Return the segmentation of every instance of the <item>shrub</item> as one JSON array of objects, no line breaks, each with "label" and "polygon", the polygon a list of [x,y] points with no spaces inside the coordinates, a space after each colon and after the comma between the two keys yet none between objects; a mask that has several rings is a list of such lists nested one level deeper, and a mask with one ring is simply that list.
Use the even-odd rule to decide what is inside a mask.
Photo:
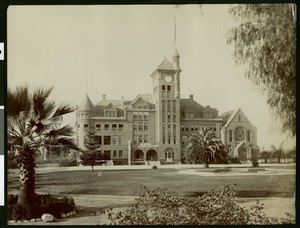
[{"label": "shrub", "polygon": [[195,200],[179,197],[168,194],[167,190],[160,187],[151,191],[145,187],[146,193],[136,199],[136,204],[132,206],[127,210],[114,213],[111,209],[105,212],[113,224],[130,225],[201,225],[205,224],[216,225],[227,225],[250,224],[260,224],[283,223],[282,221],[292,222],[294,220],[272,220],[265,215],[262,210],[263,209],[258,200],[257,205],[247,209],[238,205],[235,200],[235,195],[236,193],[235,186],[226,186],[220,190],[212,190]]},{"label": "shrub", "polygon": [[68,158],[59,160],[59,165],[60,167],[64,167],[77,166],[78,164],[77,165],[77,160],[71,159],[66,159]]},{"label": "shrub", "polygon": [[47,194],[41,195],[37,194],[35,200],[29,205],[18,205],[17,202],[18,196],[10,195],[8,198],[8,220],[29,220],[33,218],[40,218],[44,213],[48,213],[52,214],[55,218],[60,218],[62,213],[67,213],[75,210],[75,204],[73,198],[64,197],[60,199],[52,196],[53,195]]},{"label": "shrub", "polygon": [[158,167],[154,165],[153,167],[152,165],[152,169],[158,169]]}]

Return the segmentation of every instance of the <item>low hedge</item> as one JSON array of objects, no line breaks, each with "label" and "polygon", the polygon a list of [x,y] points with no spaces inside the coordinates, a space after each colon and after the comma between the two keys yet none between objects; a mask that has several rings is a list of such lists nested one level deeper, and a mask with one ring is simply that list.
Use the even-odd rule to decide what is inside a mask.
[{"label": "low hedge", "polygon": [[18,196],[14,195],[8,195],[8,220],[29,220],[35,218],[39,218],[45,213],[51,214],[56,218],[61,218],[61,214],[65,214],[75,210],[75,206],[74,199],[70,197],[57,198],[49,194],[37,194],[34,201],[30,204],[26,205],[21,205],[17,204]]}]

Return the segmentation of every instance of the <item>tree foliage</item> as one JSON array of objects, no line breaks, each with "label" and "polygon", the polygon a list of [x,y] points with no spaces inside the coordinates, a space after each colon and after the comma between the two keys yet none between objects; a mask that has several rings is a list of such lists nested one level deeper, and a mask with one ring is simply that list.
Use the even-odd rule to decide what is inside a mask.
[{"label": "tree foliage", "polygon": [[227,43],[234,47],[234,58],[236,63],[246,66],[245,77],[250,80],[259,91],[266,95],[267,101],[275,118],[280,124],[280,130],[292,133],[292,135],[296,135],[296,20],[295,11],[296,6],[293,4],[240,4],[238,5],[232,5],[229,10],[230,15],[234,17],[239,24],[238,26],[234,27],[228,32]]},{"label": "tree foliage", "polygon": [[204,163],[208,168],[208,164],[212,161],[228,159],[228,157],[226,151],[224,150],[224,146],[222,142],[211,129],[209,129],[206,127],[200,126],[199,133],[200,134],[194,134],[188,139],[188,143],[183,156],[187,161],[189,163],[193,162],[196,163]]},{"label": "tree foliage", "polygon": [[94,165],[98,164],[97,163],[97,160],[101,160],[104,159],[104,154],[103,154],[95,149],[98,149],[101,145],[95,141],[95,132],[91,131],[89,131],[85,142],[85,147],[88,149],[84,151],[80,154],[81,164],[91,166],[93,172],[94,170]]},{"label": "tree foliage", "polygon": [[35,195],[35,156],[40,149],[49,148],[53,146],[63,145],[75,149],[76,147],[72,139],[73,133],[73,129],[69,125],[61,127],[63,115],[67,114],[75,110],[66,103],[57,106],[54,101],[50,100],[49,97],[53,89],[39,88],[30,93],[28,86],[20,86],[13,90],[9,89],[7,94],[8,102],[7,123],[8,145],[10,152],[15,155],[20,172],[20,194],[18,198],[18,204],[27,204]]}]

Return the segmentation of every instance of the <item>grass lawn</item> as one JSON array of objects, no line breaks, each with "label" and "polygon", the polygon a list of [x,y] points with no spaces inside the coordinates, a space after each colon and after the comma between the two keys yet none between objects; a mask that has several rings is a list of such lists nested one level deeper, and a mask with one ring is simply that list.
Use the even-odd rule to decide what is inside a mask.
[{"label": "grass lawn", "polygon": [[[275,175],[260,175],[234,176],[230,175],[226,176],[202,176],[183,174],[178,174],[178,170],[172,169],[160,169],[154,170],[149,169],[145,170],[121,170],[83,171],[72,171],[52,172],[36,175],[36,192],[47,192],[58,195],[75,195],[77,194],[102,195],[137,196],[145,191],[140,187],[146,186],[152,189],[160,186],[168,189],[169,193],[174,193],[178,195],[192,197],[200,195],[209,190],[215,188],[222,188],[223,185],[237,184],[238,197],[263,197],[280,196],[291,197],[295,189],[295,174]],[[8,192],[19,189],[18,176],[12,176],[8,178]]]}]

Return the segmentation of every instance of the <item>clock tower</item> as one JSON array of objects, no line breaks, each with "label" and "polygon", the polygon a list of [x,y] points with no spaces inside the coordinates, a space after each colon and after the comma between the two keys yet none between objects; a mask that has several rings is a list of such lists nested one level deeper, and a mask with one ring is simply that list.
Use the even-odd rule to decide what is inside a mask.
[{"label": "clock tower", "polygon": [[156,108],[156,141],[158,145],[158,150],[160,161],[163,163],[177,163],[181,161],[180,128],[180,75],[181,71],[179,61],[180,57],[176,49],[173,55],[173,63],[169,62],[166,58],[151,75],[152,79],[153,89],[153,97],[155,102]]}]

